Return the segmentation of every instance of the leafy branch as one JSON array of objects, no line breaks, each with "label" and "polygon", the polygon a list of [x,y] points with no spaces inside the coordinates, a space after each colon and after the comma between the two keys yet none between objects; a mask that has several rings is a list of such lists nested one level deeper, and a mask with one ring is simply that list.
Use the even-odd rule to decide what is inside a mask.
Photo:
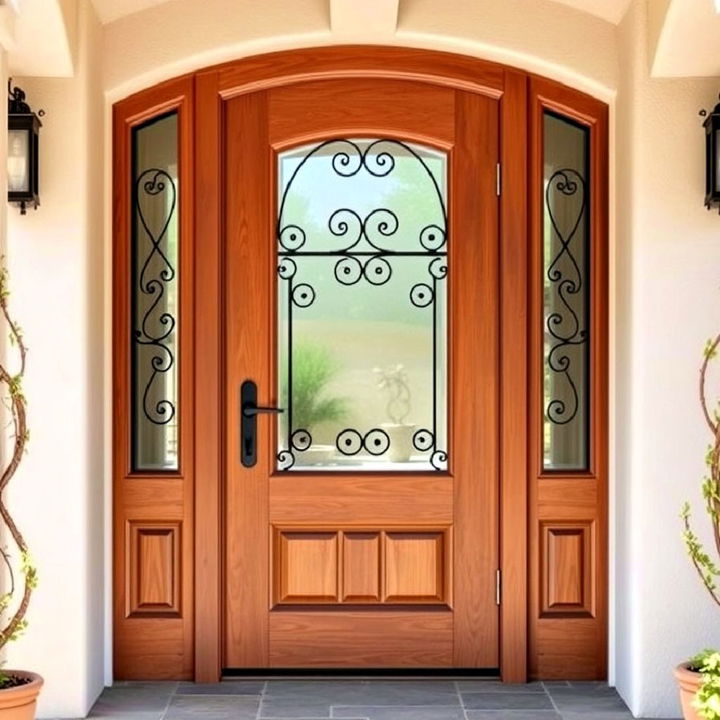
[{"label": "leafy branch", "polygon": [[[713,442],[708,448],[705,459],[709,473],[703,478],[702,491],[706,509],[711,523],[716,555],[720,558],[720,407],[712,408],[707,395],[707,375],[711,362],[717,357],[720,344],[720,333],[714,338],[707,341],[704,351],[700,374],[699,392],[702,410],[705,421],[713,437]],[[684,525],[683,538],[690,558],[705,587],[715,603],[720,607],[720,592],[718,588],[718,578],[720,578],[720,568],[705,550],[703,545],[691,527],[690,520],[690,505],[686,502],[682,508],[681,517]]]},{"label": "leafy branch", "polygon": [[[23,580],[22,597],[17,607],[8,619],[0,624],[0,649],[8,642],[17,638],[26,629],[26,615],[32,592],[37,584],[37,571],[31,561],[27,544],[5,504],[5,490],[15,474],[25,452],[29,437],[26,414],[26,399],[22,387],[22,383],[25,373],[27,352],[21,329],[12,318],[9,311],[9,297],[7,268],[1,268],[0,273],[0,315],[8,325],[10,345],[15,348],[19,357],[19,371],[13,374],[4,359],[0,359],[0,386],[4,386],[9,395],[7,407],[11,417],[10,423],[13,433],[12,453],[3,466],[0,464],[0,515],[19,551],[20,563],[20,570]],[[12,562],[12,556],[6,548],[0,548],[0,560],[5,564],[10,580],[10,590],[0,595],[0,615],[8,611],[16,590],[16,580]]]}]

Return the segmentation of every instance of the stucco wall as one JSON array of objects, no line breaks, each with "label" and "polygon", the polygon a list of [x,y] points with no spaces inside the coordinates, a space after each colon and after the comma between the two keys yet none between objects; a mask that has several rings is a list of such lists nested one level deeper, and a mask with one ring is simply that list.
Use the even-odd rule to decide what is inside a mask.
[{"label": "stucco wall", "polygon": [[[356,42],[432,48],[474,55],[526,69],[560,80],[605,99],[611,98],[618,78],[615,25],[549,0],[404,0],[398,4],[397,19],[383,10],[390,0],[365,0],[355,13],[347,8],[355,3],[320,0],[277,0],[263,4],[260,13],[254,0],[175,0],[111,22],[104,29],[104,82],[109,98],[113,101],[162,80],[212,64],[252,54],[306,46]],[[386,25],[367,21],[372,15],[389,18]],[[334,5],[343,6],[345,12],[331,12]]]},{"label": "stucco wall", "polygon": [[9,665],[34,669],[46,678],[39,709],[40,717],[78,717],[84,714],[104,685],[104,600],[103,547],[104,543],[103,390],[103,197],[102,138],[103,104],[99,59],[101,30],[89,3],[83,3],[79,18],[78,74],[72,79],[17,78],[34,109],[45,109],[41,139],[41,208],[22,217],[14,206],[8,212],[8,262],[11,274],[12,306],[24,330],[29,350],[26,386],[32,442],[11,488],[10,499],[18,523],[25,533],[39,571],[40,583],[30,605],[28,633],[8,650]]},{"label": "stucco wall", "polygon": [[[697,386],[704,342],[720,330],[720,217],[703,209],[704,181],[704,143],[698,110],[715,103],[717,80],[659,80],[649,78],[646,45],[637,41],[646,34],[645,3],[636,3],[620,27],[622,79],[618,94],[616,290],[616,387],[615,444],[617,459],[616,546],[617,687],[634,712],[645,717],[675,717],[680,714],[672,674],[672,666],[705,646],[720,646],[720,615],[695,576],[681,543],[679,512],[685,498],[692,501],[701,535],[709,540],[700,491],[704,453],[711,439],[701,417]],[[719,373],[710,387],[720,395]]]}]

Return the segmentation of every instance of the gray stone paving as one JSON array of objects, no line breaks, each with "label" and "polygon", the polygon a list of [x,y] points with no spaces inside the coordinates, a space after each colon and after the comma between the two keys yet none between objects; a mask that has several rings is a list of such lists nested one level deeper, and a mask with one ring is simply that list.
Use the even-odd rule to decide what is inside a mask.
[{"label": "gray stone paving", "polygon": [[615,690],[604,683],[573,682],[531,683],[524,685],[505,685],[495,680],[407,679],[344,679],[325,679],[227,680],[220,683],[203,685],[183,682],[134,682],[118,683],[104,691],[88,717],[109,720],[324,720],[330,719],[365,720],[630,720],[632,716]]}]

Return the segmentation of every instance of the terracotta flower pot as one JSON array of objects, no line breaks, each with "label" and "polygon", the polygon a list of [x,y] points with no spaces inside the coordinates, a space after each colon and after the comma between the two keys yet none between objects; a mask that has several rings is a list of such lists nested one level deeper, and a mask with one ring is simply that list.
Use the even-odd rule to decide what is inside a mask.
[{"label": "terracotta flower pot", "polygon": [[678,683],[684,720],[702,720],[701,716],[692,704],[694,700],[701,681],[701,673],[693,671],[688,668],[689,663],[682,663],[675,668],[674,673],[676,679]]},{"label": "terracotta flower pot", "polygon": [[29,678],[30,682],[18,686],[0,690],[0,720],[34,720],[36,713],[36,702],[43,683],[43,678],[35,673],[15,670],[2,670],[7,675]]}]

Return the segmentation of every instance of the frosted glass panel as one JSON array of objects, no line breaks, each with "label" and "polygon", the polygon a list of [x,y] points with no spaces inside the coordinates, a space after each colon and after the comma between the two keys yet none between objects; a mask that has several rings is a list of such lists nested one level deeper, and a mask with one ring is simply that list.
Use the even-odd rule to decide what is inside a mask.
[{"label": "frosted glass panel", "polygon": [[277,463],[280,470],[443,470],[447,468],[446,365],[447,317],[446,155],[421,146],[383,139],[346,139],[313,144],[281,154],[278,160],[278,396],[285,411],[279,418]]},{"label": "frosted glass panel", "polygon": [[8,190],[11,192],[27,192],[30,190],[29,183],[29,144],[30,134],[28,130],[22,130],[12,129],[8,131],[8,155],[7,159],[8,181]]},{"label": "frosted glass panel", "polygon": [[178,224],[177,115],[173,113],[138,127],[133,134],[133,165],[132,350],[132,461],[134,470],[178,470],[177,360],[178,334]]},{"label": "frosted glass panel", "polygon": [[544,117],[544,235],[543,258],[544,318],[544,353],[543,376],[545,421],[544,426],[544,466],[546,470],[583,470],[588,467],[589,387],[589,240],[588,129],[547,112]]}]

